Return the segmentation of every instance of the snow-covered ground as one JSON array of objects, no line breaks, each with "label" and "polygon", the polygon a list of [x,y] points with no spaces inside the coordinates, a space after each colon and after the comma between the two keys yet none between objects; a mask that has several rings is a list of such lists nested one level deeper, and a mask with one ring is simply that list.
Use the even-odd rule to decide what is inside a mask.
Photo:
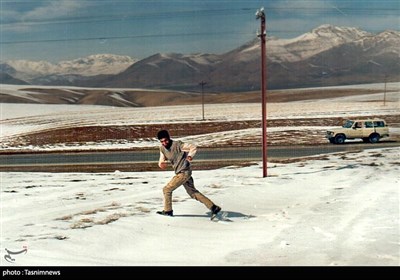
[{"label": "snow-covered ground", "polygon": [[[181,266],[302,265],[371,265],[396,266],[400,264],[399,192],[400,182],[400,148],[378,149],[363,152],[332,155],[308,161],[286,164],[269,164],[268,177],[263,179],[260,164],[242,168],[231,167],[205,171],[195,171],[193,175],[197,188],[223,208],[223,215],[231,221],[213,222],[209,220],[209,211],[201,204],[189,198],[182,186],[174,192],[174,217],[166,217],[155,214],[156,210],[162,210],[162,187],[172,176],[171,172],[55,173],[1,173],[1,265],[29,266],[53,265],[57,266],[82,265],[164,266],[177,265]],[[3,257],[6,249],[15,252],[28,248],[26,254],[12,255],[15,261],[9,264]]]},{"label": "snow-covered ground", "polygon": [[[0,149],[26,149],[26,147],[17,147],[11,144],[11,140],[17,136],[33,132],[45,131],[57,128],[67,128],[79,126],[89,126],[98,125],[102,126],[165,123],[202,122],[202,105],[131,108],[87,105],[57,105],[0,103],[1,120],[0,124]],[[398,115],[400,110],[400,83],[389,83],[387,86],[386,101],[384,105],[383,100],[384,92],[379,93],[327,99],[281,103],[268,103],[267,108],[268,119],[330,118],[337,117],[350,118],[354,116],[387,115]],[[261,104],[251,103],[229,103],[225,104],[205,104],[205,118],[211,121],[260,120],[261,112]],[[28,147],[33,150],[106,149],[111,145],[114,149],[121,148],[144,147],[154,147],[158,143],[153,139],[145,139],[147,140],[122,143],[88,143],[84,146],[64,145],[40,147]],[[227,137],[232,140],[238,133],[244,137],[261,135],[261,129],[247,129],[231,133],[214,133],[210,135],[196,136],[199,145],[210,141],[215,142],[226,141]],[[330,89],[357,88],[368,90],[373,89],[384,89],[383,83],[351,86],[329,87]],[[291,131],[301,129],[294,127],[268,127],[268,133]],[[20,86],[2,85],[2,89],[9,93],[20,94]],[[321,126],[317,127],[309,127],[308,130],[321,131],[321,136],[328,127]],[[398,127],[391,127],[391,133],[399,134]]]},{"label": "snow-covered ground", "polygon": [[[215,222],[209,221],[209,211],[201,204],[189,198],[182,187],[174,192],[174,217],[159,216],[154,212],[163,208],[162,188],[173,175],[171,171],[159,172],[67,173],[0,172],[1,202],[0,244],[1,265],[31,266],[107,265],[148,266],[195,266],[222,265],[231,266],[254,265],[360,265],[399,266],[400,262],[399,192],[400,188],[400,148],[380,148],[372,150],[317,156],[312,159],[286,164],[268,163],[268,178],[262,178],[262,169],[260,163],[245,167],[232,166],[215,170],[193,171],[196,187],[224,209],[222,214],[227,220]],[[115,108],[96,106],[80,106],[1,104],[1,142],[21,134],[56,127],[79,125],[98,125],[201,121],[201,106],[192,106],[184,110],[180,107],[135,108]],[[395,115],[399,113],[399,92],[388,94],[385,107],[380,101],[363,102],[360,96],[343,99],[268,104],[268,118],[295,118],[366,115]],[[259,119],[260,104],[224,104],[220,105],[206,105],[206,115],[213,120]],[[26,253],[11,255],[13,262],[7,262],[7,251],[17,252],[26,249]],[[221,133],[211,138],[235,137],[233,133]],[[257,128],[240,132],[250,134],[259,133]],[[377,94],[374,100],[381,100],[382,94]],[[276,132],[294,128],[276,128]],[[188,137],[182,140],[195,140]]]}]

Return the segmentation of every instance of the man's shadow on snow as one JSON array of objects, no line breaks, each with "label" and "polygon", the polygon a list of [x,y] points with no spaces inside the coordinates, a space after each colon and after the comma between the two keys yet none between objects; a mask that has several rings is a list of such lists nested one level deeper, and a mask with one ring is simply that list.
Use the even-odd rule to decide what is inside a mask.
[{"label": "man's shadow on snow", "polygon": [[[225,211],[223,210],[218,214],[226,218],[239,218],[248,219],[256,217],[257,216],[251,215],[247,215],[239,212],[229,211]],[[207,213],[203,215],[189,214],[183,214],[173,215],[176,217],[209,217],[211,216],[211,212],[207,212]]]}]

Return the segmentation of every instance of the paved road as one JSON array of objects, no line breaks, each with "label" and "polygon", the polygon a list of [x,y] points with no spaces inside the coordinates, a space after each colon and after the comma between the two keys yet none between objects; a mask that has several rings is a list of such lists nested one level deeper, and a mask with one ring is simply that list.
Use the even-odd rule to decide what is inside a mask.
[{"label": "paved road", "polygon": [[[28,165],[30,166],[39,165],[62,165],[85,164],[104,164],[127,163],[152,162],[158,161],[159,154],[157,149],[145,151],[105,151],[70,153],[46,153],[0,154],[0,167]],[[336,152],[360,150],[375,148],[400,146],[400,143],[394,142],[383,142],[376,144],[364,144],[348,143],[341,145],[334,145],[330,144],[313,146],[268,147],[267,152],[268,158],[291,158]],[[206,149],[199,149],[199,153],[196,156],[196,161],[220,161],[229,160],[252,161],[262,159],[262,153],[260,148],[245,147],[245,148]]]}]

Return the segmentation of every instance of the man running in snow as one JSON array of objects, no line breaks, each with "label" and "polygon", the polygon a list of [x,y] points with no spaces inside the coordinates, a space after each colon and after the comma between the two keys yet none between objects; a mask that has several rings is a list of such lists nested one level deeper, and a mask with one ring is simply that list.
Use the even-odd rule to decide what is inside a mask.
[{"label": "man running in snow", "polygon": [[165,130],[158,131],[157,137],[161,143],[160,150],[160,156],[158,165],[162,169],[166,169],[168,160],[171,163],[175,172],[175,176],[170,181],[163,189],[164,199],[164,210],[156,212],[162,215],[173,216],[172,203],[172,192],[180,186],[183,185],[190,197],[199,201],[205,205],[212,213],[214,215],[221,211],[221,208],[213,203],[212,201],[202,194],[195,188],[192,176],[192,171],[190,163],[195,155],[197,150],[195,145],[184,143],[180,141],[175,141],[170,138],[169,132]]}]

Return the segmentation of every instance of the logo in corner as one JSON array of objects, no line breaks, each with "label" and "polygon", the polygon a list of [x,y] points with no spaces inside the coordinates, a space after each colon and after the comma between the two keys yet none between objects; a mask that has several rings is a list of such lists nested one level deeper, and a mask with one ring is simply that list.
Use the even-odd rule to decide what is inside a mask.
[{"label": "logo in corner", "polygon": [[8,253],[4,255],[4,259],[9,262],[12,263],[16,262],[15,261],[15,258],[12,257],[12,255],[16,255],[24,253],[26,254],[28,249],[27,250],[27,246],[23,246],[23,249],[19,251],[13,252],[15,251],[11,251],[6,248],[5,247],[5,251]]}]

